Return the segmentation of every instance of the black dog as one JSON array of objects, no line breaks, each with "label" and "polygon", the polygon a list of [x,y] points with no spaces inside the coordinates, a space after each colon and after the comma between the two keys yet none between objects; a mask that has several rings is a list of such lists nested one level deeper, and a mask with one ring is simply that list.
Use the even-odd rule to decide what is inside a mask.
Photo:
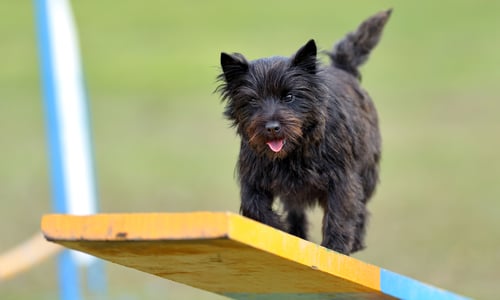
[{"label": "black dog", "polygon": [[[370,97],[359,85],[360,74],[357,68],[366,61],[370,52],[378,43],[384,26],[390,15],[390,10],[376,14],[361,24],[355,32],[350,33],[334,47],[333,52],[329,54],[332,62],[330,66],[320,66],[316,58],[317,52],[314,40],[310,40],[291,57],[273,57],[247,61],[243,55],[221,53],[222,74],[217,78],[222,82],[218,89],[226,103],[224,115],[231,121],[241,138],[238,169],[241,191],[241,213],[248,217],[303,238],[307,236],[307,223],[305,209],[319,203],[324,210],[322,245],[345,254],[349,254],[364,248],[365,225],[368,213],[365,206],[377,185],[381,143],[376,110]],[[286,222],[272,208],[275,197],[279,197],[283,204]]]}]

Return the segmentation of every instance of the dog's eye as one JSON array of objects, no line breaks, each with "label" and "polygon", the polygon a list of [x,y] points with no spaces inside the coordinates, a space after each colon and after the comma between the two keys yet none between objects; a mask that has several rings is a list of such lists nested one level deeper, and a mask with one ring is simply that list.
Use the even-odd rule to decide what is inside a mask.
[{"label": "dog's eye", "polygon": [[251,98],[249,101],[250,105],[255,106],[259,105],[258,104],[257,99],[255,98]]},{"label": "dog's eye", "polygon": [[283,98],[284,102],[289,103],[293,102],[295,100],[295,96],[293,94],[289,93]]}]

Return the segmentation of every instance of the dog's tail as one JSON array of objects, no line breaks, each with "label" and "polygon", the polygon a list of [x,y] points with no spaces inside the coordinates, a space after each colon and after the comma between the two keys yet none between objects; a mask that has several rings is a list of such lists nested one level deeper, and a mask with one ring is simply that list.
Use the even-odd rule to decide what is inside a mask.
[{"label": "dog's tail", "polygon": [[328,53],[332,61],[332,65],[337,68],[344,70],[360,79],[361,79],[361,75],[358,69],[368,58],[371,51],[378,43],[382,34],[383,29],[392,12],[392,8],[388,10],[380,12],[364,21],[357,29],[356,31],[349,33],[340,41],[334,46],[333,52]]}]

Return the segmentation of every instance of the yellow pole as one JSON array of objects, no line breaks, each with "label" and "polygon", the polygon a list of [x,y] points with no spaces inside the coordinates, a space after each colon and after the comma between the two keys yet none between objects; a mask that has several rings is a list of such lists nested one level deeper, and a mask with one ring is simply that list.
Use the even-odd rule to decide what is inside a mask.
[{"label": "yellow pole", "polygon": [[41,233],[37,233],[29,239],[12,249],[0,255],[0,281],[7,280],[41,262],[51,256],[62,250],[62,247],[56,244],[47,242]]}]

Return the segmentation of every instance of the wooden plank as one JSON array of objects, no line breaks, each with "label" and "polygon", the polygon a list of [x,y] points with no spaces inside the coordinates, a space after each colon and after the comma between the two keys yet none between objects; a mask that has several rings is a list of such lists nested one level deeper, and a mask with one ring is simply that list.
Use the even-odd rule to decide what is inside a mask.
[{"label": "wooden plank", "polygon": [[101,214],[89,216],[47,215],[42,218],[42,231],[47,239],[69,248],[85,252],[112,262],[235,299],[331,299],[337,297],[344,299],[395,299],[400,291],[388,293],[381,290],[381,269],[377,267],[338,253],[233,213],[196,212],[190,213]]}]

